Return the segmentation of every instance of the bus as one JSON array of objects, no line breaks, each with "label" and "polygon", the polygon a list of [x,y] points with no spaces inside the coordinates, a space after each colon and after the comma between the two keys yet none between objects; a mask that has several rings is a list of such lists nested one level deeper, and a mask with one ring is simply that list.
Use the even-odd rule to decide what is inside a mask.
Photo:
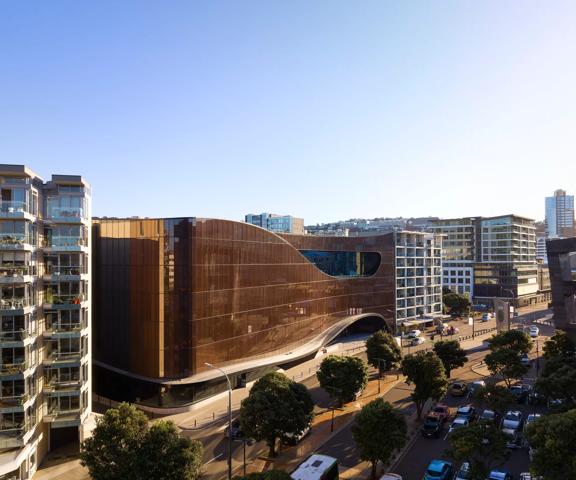
[{"label": "bus", "polygon": [[325,455],[313,454],[296,468],[291,474],[291,478],[294,480],[338,480],[339,476],[338,465],[337,459]]}]

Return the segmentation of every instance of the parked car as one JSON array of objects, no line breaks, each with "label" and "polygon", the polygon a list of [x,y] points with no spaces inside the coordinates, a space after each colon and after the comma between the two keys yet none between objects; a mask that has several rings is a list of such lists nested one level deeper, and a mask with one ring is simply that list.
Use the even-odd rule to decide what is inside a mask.
[{"label": "parked car", "polygon": [[311,431],[311,427],[309,424],[309,426],[305,428],[302,432],[297,434],[287,433],[283,435],[282,439],[282,443],[286,444],[287,445],[295,445],[297,444],[308,435]]},{"label": "parked car", "polygon": [[484,388],[486,385],[485,381],[481,380],[471,382],[468,386],[471,397],[472,396],[476,395],[480,389]]},{"label": "parked car", "polygon": [[483,322],[487,322],[492,319],[492,317],[491,313],[487,313],[483,314],[481,319]]},{"label": "parked car", "polygon": [[521,430],[522,425],[524,417],[522,411],[510,410],[505,414],[502,424],[502,428],[505,429]]},{"label": "parked car", "polygon": [[501,420],[501,415],[498,413],[492,410],[485,409],[478,418],[479,421],[483,421],[491,423],[497,426],[500,424]]},{"label": "parked car", "polygon": [[435,330],[437,334],[447,334],[444,332],[446,332],[448,328],[448,324],[443,323],[438,325],[437,325]]},{"label": "parked car", "polygon": [[488,480],[513,480],[513,475],[508,472],[503,471],[499,470],[492,470],[489,475],[487,479]]},{"label": "parked car", "polygon": [[420,336],[422,332],[420,330],[416,329],[409,331],[407,335],[407,338],[415,338]]},{"label": "parked car", "polygon": [[401,475],[393,473],[387,473],[382,476],[381,476],[379,480],[403,480],[403,478]]},{"label": "parked car", "polygon": [[468,387],[465,383],[461,382],[454,382],[450,387],[450,391],[451,395],[457,397],[461,397],[466,395],[468,391]]},{"label": "parked car", "polygon": [[449,407],[446,404],[442,403],[438,403],[431,409],[430,413],[434,413],[436,415],[440,417],[443,423],[447,420],[450,415],[449,411]]},{"label": "parked car", "polygon": [[443,420],[437,415],[431,413],[426,416],[424,423],[422,427],[421,432],[424,437],[431,438],[439,438],[443,430]]},{"label": "parked car", "polygon": [[458,471],[454,476],[454,480],[468,480],[471,478],[470,469],[470,465],[468,462],[464,462],[460,467]]},{"label": "parked car", "polygon": [[519,480],[541,480],[544,478],[540,476],[534,476],[530,473],[529,472],[525,472],[520,474]]},{"label": "parked car", "polygon": [[528,355],[528,354],[525,353],[521,355],[520,360],[522,364],[522,365],[530,367],[530,359]]},{"label": "parked car", "polygon": [[412,339],[410,343],[413,346],[417,346],[422,344],[425,343],[425,338],[421,337],[416,337]]},{"label": "parked car", "polygon": [[541,417],[541,414],[537,413],[532,413],[527,416],[527,417],[524,424],[524,428],[525,428],[532,423],[537,420]]},{"label": "parked car", "polygon": [[452,476],[453,472],[453,468],[451,463],[447,461],[443,460],[432,460],[429,465],[423,478],[423,480],[450,480]]},{"label": "parked car", "polygon": [[509,386],[509,390],[513,395],[516,399],[517,403],[524,403],[527,401],[531,388],[529,385],[521,384],[518,384]]},{"label": "parked car", "polygon": [[547,403],[547,398],[536,390],[535,389],[531,389],[528,395],[528,403],[532,405],[546,405]]},{"label": "parked car", "polygon": [[[241,429],[240,420],[238,419],[234,419],[231,424],[232,438],[234,440],[242,439],[244,438],[244,434],[242,430]],[[230,430],[227,426],[224,431],[226,438],[228,438],[230,434]]]},{"label": "parked car", "polygon": [[530,325],[529,333],[530,337],[535,338],[539,336],[539,329],[537,326],[533,325],[531,327]]},{"label": "parked car", "polygon": [[502,428],[502,433],[507,437],[506,443],[506,447],[512,449],[520,448],[522,444],[522,439],[518,429]]},{"label": "parked car", "polygon": [[476,416],[476,412],[475,408],[470,404],[459,406],[456,412],[456,417],[466,418],[469,422],[473,421],[474,420]]},{"label": "parked car", "polygon": [[449,429],[448,433],[450,433],[459,428],[467,427],[470,423],[468,419],[463,417],[456,417],[453,421]]}]

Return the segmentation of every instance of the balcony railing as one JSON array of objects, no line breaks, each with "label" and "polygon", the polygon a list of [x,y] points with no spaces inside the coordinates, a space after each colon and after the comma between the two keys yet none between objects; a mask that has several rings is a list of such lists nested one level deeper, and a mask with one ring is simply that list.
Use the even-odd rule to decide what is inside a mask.
[{"label": "balcony railing", "polygon": [[30,211],[26,202],[18,201],[2,201],[0,204],[0,213],[6,213],[10,214],[15,213],[22,213]]},{"label": "balcony railing", "polygon": [[80,332],[82,329],[87,327],[87,322],[70,323],[54,322],[48,326],[48,330],[54,333],[73,332]]},{"label": "balcony railing", "polygon": [[45,240],[44,245],[46,247],[52,248],[71,247],[87,247],[88,243],[87,239],[75,236],[54,236]]},{"label": "balcony railing", "polygon": [[0,249],[2,246],[19,247],[24,246],[24,244],[31,244],[32,242],[30,237],[24,234],[10,233],[0,233]]},{"label": "balcony railing", "polygon": [[29,422],[12,422],[5,419],[0,422],[0,439],[15,438],[22,438],[26,433],[29,430],[30,424]]},{"label": "balcony railing", "polygon": [[50,293],[46,295],[45,302],[50,304],[57,305],[71,305],[80,304],[87,299],[87,294],[68,294],[64,295],[60,294],[59,295]]},{"label": "balcony railing", "polygon": [[71,362],[80,361],[83,355],[84,355],[82,351],[74,352],[63,352],[53,351],[46,354],[45,360],[49,362]]},{"label": "balcony railing", "polygon": [[24,393],[16,396],[8,397],[0,397],[0,408],[8,408],[21,406],[25,404],[29,397],[29,394]]},{"label": "balcony railing", "polygon": [[31,267],[27,266],[0,266],[0,277],[17,277],[27,275],[31,275],[32,271]]},{"label": "balcony railing", "polygon": [[48,210],[48,218],[52,219],[65,220],[79,220],[84,218],[84,209],[81,207],[50,207]]},{"label": "balcony railing", "polygon": [[87,273],[87,268],[84,266],[51,266],[47,268],[46,273],[50,275],[56,276],[65,275],[78,275]]},{"label": "balcony railing", "polygon": [[82,385],[81,380],[72,380],[64,381],[52,380],[44,384],[44,390],[48,392],[55,392],[76,391],[80,389]]},{"label": "balcony railing", "polygon": [[32,304],[29,297],[14,297],[12,298],[0,298],[0,310],[11,310],[24,308]]},{"label": "balcony railing", "polygon": [[9,342],[22,341],[29,336],[34,335],[38,332],[34,331],[29,331],[23,328],[18,330],[6,331],[0,331],[0,342]]},{"label": "balcony railing", "polygon": [[23,360],[16,359],[13,363],[4,363],[0,364],[0,374],[5,375],[13,375],[23,373],[27,368],[27,362]]}]

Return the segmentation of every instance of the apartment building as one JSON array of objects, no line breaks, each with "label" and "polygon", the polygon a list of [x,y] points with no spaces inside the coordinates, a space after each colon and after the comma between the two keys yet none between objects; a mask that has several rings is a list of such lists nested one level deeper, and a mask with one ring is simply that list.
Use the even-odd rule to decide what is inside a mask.
[{"label": "apartment building", "polygon": [[280,215],[268,213],[263,213],[259,214],[249,214],[245,215],[245,222],[254,225],[261,227],[273,232],[281,233],[304,234],[304,221],[302,218],[294,217],[290,215]]},{"label": "apartment building", "polygon": [[545,202],[545,212],[546,234],[547,238],[567,238],[576,236],[574,201],[574,196],[568,195],[566,191],[560,189],[555,191],[553,197],[546,197]]},{"label": "apartment building", "polygon": [[2,164],[0,168],[0,469],[0,479],[30,479],[44,456],[50,449],[84,438],[83,425],[90,413],[90,348],[89,339],[90,317],[89,283],[90,273],[90,186],[81,176],[54,175],[47,183],[26,166]]}]

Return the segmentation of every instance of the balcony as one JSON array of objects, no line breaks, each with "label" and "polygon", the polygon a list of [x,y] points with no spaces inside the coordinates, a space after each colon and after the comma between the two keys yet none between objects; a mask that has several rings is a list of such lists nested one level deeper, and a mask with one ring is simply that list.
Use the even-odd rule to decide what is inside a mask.
[{"label": "balcony", "polygon": [[50,266],[47,270],[44,276],[44,280],[47,281],[57,282],[60,281],[76,281],[83,280],[87,279],[87,266]]},{"label": "balcony", "polygon": [[31,299],[28,297],[7,297],[0,299],[0,313],[6,313],[6,311],[12,311],[16,314],[16,311],[22,311],[19,313],[24,313],[23,311],[28,307],[32,307]]},{"label": "balcony", "polygon": [[84,214],[84,209],[81,207],[57,207],[53,206],[48,209],[48,214],[46,220],[49,221],[61,223],[82,223],[87,222],[87,218]]},{"label": "balcony", "polygon": [[32,251],[35,247],[33,240],[28,235],[16,233],[0,233],[0,250],[21,250]]},{"label": "balcony", "polygon": [[50,337],[54,336],[63,338],[68,337],[76,337],[80,335],[83,329],[87,328],[87,321],[82,321],[84,322],[71,323],[55,322],[49,325],[44,332],[44,336]]},{"label": "balcony", "polygon": [[17,358],[12,361],[14,363],[4,363],[0,364],[0,376],[7,376],[23,374],[26,369],[28,368],[28,364],[25,360],[21,358]]},{"label": "balcony", "polygon": [[88,251],[88,239],[76,236],[54,236],[44,241],[43,246],[46,252],[57,252],[61,251],[65,252],[74,251]]},{"label": "balcony", "polygon": [[52,380],[44,384],[44,393],[71,393],[80,391],[82,384],[82,380],[76,379],[78,380],[69,380],[65,381],[61,380]]},{"label": "balcony", "polygon": [[22,201],[1,201],[0,206],[0,218],[9,219],[25,219],[33,221],[35,217],[29,211],[29,207],[27,203]]},{"label": "balcony", "polygon": [[0,284],[27,283],[31,283],[33,280],[32,272],[32,268],[28,266],[0,266]]},{"label": "balcony", "polygon": [[52,365],[56,366],[59,364],[66,364],[79,363],[84,355],[83,351],[71,352],[65,352],[53,351],[47,353],[44,358],[43,363],[46,365]]},{"label": "balcony", "polygon": [[82,306],[83,302],[87,301],[87,296],[84,294],[52,294],[48,293],[44,301],[44,308],[56,309],[67,308],[79,308]]},{"label": "balcony", "polygon": [[28,394],[24,393],[16,396],[8,397],[4,397],[0,398],[0,409],[10,409],[19,408],[23,407],[28,400],[30,398]]},{"label": "balcony", "polygon": [[0,449],[18,448],[24,445],[24,439],[30,428],[30,424],[27,422],[14,422],[4,418],[0,424]]}]

